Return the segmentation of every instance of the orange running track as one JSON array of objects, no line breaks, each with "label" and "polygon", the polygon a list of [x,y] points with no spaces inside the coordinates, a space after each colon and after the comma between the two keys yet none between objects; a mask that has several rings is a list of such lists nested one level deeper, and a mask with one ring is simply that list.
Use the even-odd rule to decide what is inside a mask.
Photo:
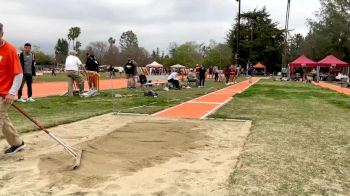
[{"label": "orange running track", "polygon": [[[33,83],[33,97],[43,97],[50,96],[61,95],[67,92],[68,87],[67,86],[67,82],[43,82],[39,83]],[[127,86],[127,80],[125,79],[116,79],[114,80],[100,80],[100,90],[106,90],[115,89],[126,88]],[[23,92],[25,98],[27,94],[27,90],[26,85],[24,85]],[[88,90],[88,85],[86,81],[85,84],[85,90]]]},{"label": "orange running track", "polygon": [[[61,95],[67,92],[68,87],[67,86],[67,82],[42,82],[38,83],[33,83],[33,97],[43,97],[50,96]],[[100,90],[106,90],[117,89],[126,88],[127,86],[127,80],[125,79],[115,79],[113,80],[100,80]],[[27,89],[26,85],[24,85],[23,92],[23,97],[26,97],[27,93]],[[165,83],[166,81],[159,80],[155,80],[153,83],[157,84],[161,83]],[[85,80],[85,88],[86,92],[89,88],[88,89],[88,84]]]},{"label": "orange running track", "polygon": [[342,93],[348,95],[350,95],[350,89],[348,88],[343,88],[339,86],[323,82],[318,82],[320,83],[313,82],[314,85],[324,87],[322,88],[327,88],[337,92]]},{"label": "orange running track", "polygon": [[[167,117],[181,118],[198,119],[203,119],[216,111],[227,103],[231,100],[233,96],[244,91],[249,88],[249,83],[247,80],[228,87],[214,92],[194,99],[189,101],[173,107],[157,113],[152,116]],[[259,81],[259,78],[253,78],[253,84]]]}]

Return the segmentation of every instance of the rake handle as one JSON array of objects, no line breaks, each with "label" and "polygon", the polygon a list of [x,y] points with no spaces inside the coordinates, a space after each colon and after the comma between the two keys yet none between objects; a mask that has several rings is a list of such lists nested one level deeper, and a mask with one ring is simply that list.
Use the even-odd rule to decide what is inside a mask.
[{"label": "rake handle", "polygon": [[22,114],[26,117],[37,126],[46,133],[53,139],[61,145],[76,159],[77,159],[77,153],[72,150],[70,146],[69,146],[65,143],[59,138],[52,134],[42,125],[38,122],[32,118],[23,110],[14,104],[12,104],[13,107]]},{"label": "rake handle", "polygon": [[14,104],[12,104],[13,107],[22,114],[35,124],[37,126],[41,129],[48,134],[50,134],[50,132],[42,125],[38,122],[32,118],[23,110]]}]

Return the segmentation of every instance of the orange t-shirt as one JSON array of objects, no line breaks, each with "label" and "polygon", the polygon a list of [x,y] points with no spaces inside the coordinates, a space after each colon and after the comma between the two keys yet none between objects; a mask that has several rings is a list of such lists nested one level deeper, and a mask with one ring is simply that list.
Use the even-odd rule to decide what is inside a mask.
[{"label": "orange t-shirt", "polygon": [[13,83],[14,76],[18,74],[22,73],[22,69],[21,65],[17,52],[16,48],[9,43],[5,41],[4,41],[3,45],[0,46],[0,95],[5,96],[3,95],[7,95]]}]

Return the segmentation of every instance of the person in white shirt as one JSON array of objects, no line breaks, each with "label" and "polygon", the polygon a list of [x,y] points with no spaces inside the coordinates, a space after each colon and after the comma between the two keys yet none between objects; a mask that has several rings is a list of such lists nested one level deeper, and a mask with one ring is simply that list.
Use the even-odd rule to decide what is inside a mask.
[{"label": "person in white shirt", "polygon": [[84,68],[81,61],[80,60],[76,55],[77,55],[77,52],[75,50],[71,50],[70,52],[69,50],[69,55],[66,59],[65,68],[66,74],[67,72],[68,84],[68,96],[71,97],[73,96],[73,82],[75,82],[78,84],[79,90],[79,95],[82,96],[86,96],[86,94],[84,92],[84,81],[83,77],[79,74],[79,68],[80,66],[83,70]]},{"label": "person in white shirt", "polygon": [[176,89],[180,89],[180,83],[177,78],[178,74],[177,72],[172,72],[168,77],[168,82],[172,84]]}]

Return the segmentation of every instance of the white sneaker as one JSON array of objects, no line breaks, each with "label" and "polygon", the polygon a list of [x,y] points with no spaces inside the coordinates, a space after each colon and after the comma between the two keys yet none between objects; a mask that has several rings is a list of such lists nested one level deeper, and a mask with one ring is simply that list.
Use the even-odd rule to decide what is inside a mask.
[{"label": "white sneaker", "polygon": [[27,101],[22,98],[21,98],[17,100],[17,102],[26,103],[26,102]]},{"label": "white sneaker", "polygon": [[86,93],[83,93],[78,95],[81,97],[86,97],[90,96]]},{"label": "white sneaker", "polygon": [[29,98],[27,98],[27,102],[35,102],[35,100],[31,97]]}]

